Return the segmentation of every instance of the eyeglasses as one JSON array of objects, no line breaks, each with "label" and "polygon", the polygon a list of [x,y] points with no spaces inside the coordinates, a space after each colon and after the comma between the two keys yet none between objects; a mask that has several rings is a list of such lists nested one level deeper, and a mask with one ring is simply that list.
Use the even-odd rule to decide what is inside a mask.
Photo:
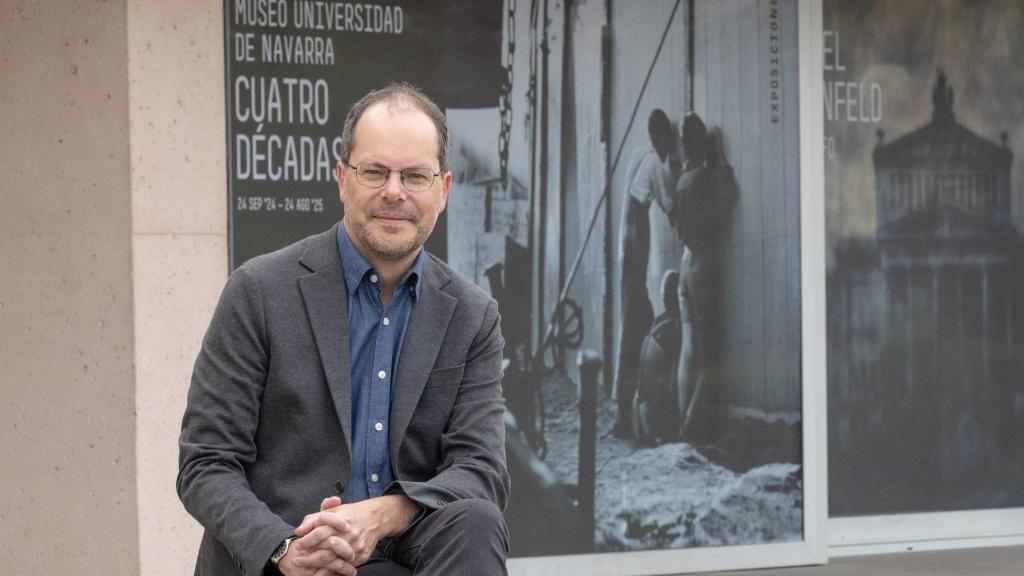
[{"label": "eyeglasses", "polygon": [[364,162],[354,166],[346,163],[348,167],[356,171],[356,178],[361,185],[371,188],[380,188],[386,184],[392,172],[399,172],[402,185],[407,190],[413,192],[427,191],[432,186],[435,177],[440,176],[440,172],[435,172],[428,168],[409,168],[398,170],[393,169],[377,164]]}]

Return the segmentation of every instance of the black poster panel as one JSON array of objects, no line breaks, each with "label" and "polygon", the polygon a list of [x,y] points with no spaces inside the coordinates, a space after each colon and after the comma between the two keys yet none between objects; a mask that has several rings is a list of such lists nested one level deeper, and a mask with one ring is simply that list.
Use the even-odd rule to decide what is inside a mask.
[{"label": "black poster panel", "polygon": [[[501,2],[333,2],[313,1],[225,0],[225,31],[229,225],[229,262],[232,269],[255,255],[274,250],[332,225],[342,217],[334,168],[340,152],[340,134],[345,115],[353,103],[368,92],[394,81],[406,81],[423,88],[444,109],[496,106],[500,84]],[[447,254],[444,214],[426,248],[442,258]]]}]

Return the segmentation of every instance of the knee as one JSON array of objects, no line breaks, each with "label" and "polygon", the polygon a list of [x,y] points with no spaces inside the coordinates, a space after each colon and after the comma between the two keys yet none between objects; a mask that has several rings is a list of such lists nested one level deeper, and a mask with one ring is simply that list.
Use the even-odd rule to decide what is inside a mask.
[{"label": "knee", "polygon": [[448,512],[454,516],[463,530],[469,533],[483,533],[497,529],[503,532],[504,528],[504,519],[501,511],[494,503],[483,499],[466,499],[453,502],[447,506]]},{"label": "knee", "polygon": [[505,565],[509,547],[508,533],[501,512],[498,507],[489,501],[480,499],[469,499],[452,502],[435,510],[422,519],[422,524],[399,544],[399,557],[405,558],[404,564],[418,567],[417,573],[456,575],[471,574],[508,575]]}]

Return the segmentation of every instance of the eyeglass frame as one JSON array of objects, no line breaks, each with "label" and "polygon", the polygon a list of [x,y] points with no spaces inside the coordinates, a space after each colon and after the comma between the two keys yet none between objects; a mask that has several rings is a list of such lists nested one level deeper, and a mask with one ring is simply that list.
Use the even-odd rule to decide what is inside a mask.
[{"label": "eyeglass frame", "polygon": [[[435,171],[427,167],[395,169],[373,162],[361,162],[357,165],[353,165],[348,161],[344,161],[345,166],[355,171],[357,182],[361,185],[373,189],[380,189],[387,185],[392,172],[399,172],[400,177],[399,180],[404,190],[411,192],[424,192],[430,189],[433,185],[436,179],[441,176],[441,170]],[[382,183],[378,186],[374,186],[364,183],[359,176],[360,173],[359,166],[364,164],[379,167],[387,171],[387,175]],[[422,189],[413,189],[408,187],[405,182],[404,173],[412,170],[427,170],[431,175],[431,180],[427,186]]]}]

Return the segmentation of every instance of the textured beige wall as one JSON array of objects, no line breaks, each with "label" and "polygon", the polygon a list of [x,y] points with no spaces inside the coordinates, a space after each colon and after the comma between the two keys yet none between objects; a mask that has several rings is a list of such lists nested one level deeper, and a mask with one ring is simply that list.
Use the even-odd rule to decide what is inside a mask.
[{"label": "textured beige wall", "polygon": [[135,317],[136,410],[139,424],[137,438],[140,569],[144,576],[191,574],[200,537],[199,525],[186,514],[175,493],[174,482],[177,470],[177,441],[191,369],[202,337],[227,274],[223,24],[221,2],[196,2],[185,0],[139,0],[128,4],[132,210],[132,247]]},{"label": "textured beige wall", "polygon": [[124,2],[4,0],[0,5],[0,271],[0,393],[0,557],[5,558],[5,574],[136,574],[138,558],[132,326],[131,235],[127,89],[126,10]]},{"label": "textured beige wall", "polygon": [[197,3],[180,0],[123,2],[1,1],[0,6],[0,226],[0,265],[8,275],[0,285],[0,463],[0,552],[7,558],[32,558],[32,567],[21,573],[192,574],[200,527],[185,513],[176,496],[177,437],[193,360],[226,274],[226,223],[222,3]]}]

